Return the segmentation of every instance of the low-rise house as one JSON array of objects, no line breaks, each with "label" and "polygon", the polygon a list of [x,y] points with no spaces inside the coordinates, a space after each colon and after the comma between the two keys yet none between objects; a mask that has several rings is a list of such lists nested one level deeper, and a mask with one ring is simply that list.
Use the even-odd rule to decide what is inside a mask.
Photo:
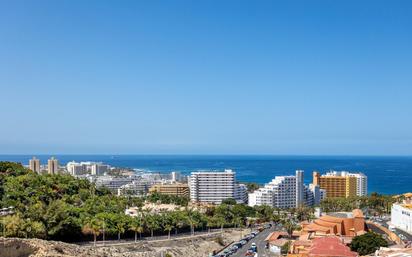
[{"label": "low-rise house", "polygon": [[331,213],[324,215],[310,223],[306,222],[302,222],[301,225],[302,228],[300,232],[302,236],[306,236],[310,239],[318,237],[328,236],[333,235],[347,237],[349,238],[366,233],[366,228],[365,219],[361,210],[356,209],[351,212],[345,212]]},{"label": "low-rise house", "polygon": [[287,256],[316,257],[355,257],[360,256],[355,252],[351,251],[349,247],[345,245],[342,239],[336,236],[328,236],[324,237],[316,238],[309,241],[304,241],[300,240],[293,242],[291,249],[292,253]]},{"label": "low-rise house", "polygon": [[269,248],[270,252],[276,255],[281,255],[281,251],[283,246],[287,244],[287,243],[291,240],[286,237],[288,237],[288,233],[283,231],[277,231],[270,233],[266,239],[264,240],[269,244]]}]

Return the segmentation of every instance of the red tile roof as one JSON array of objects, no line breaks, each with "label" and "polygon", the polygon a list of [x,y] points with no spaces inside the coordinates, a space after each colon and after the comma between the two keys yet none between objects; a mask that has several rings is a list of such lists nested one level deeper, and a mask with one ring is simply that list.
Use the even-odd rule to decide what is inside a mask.
[{"label": "red tile roof", "polygon": [[311,257],[356,257],[359,255],[355,252],[352,252],[349,247],[348,247],[342,243],[341,239],[337,237],[324,237],[320,238],[314,238],[313,243],[308,252],[308,256]]},{"label": "red tile roof", "polygon": [[288,236],[288,233],[283,231],[277,231],[270,233],[265,240],[266,241],[273,241],[279,239],[279,238]]}]

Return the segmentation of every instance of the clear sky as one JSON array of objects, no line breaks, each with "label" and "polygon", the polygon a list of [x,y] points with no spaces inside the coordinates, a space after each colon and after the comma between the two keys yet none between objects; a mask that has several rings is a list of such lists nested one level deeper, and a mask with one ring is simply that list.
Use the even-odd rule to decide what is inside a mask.
[{"label": "clear sky", "polygon": [[1,0],[0,8],[0,153],[98,153],[119,154],[123,153],[212,154],[287,154],[412,155],[412,1],[224,1],[73,1],[33,1]]}]

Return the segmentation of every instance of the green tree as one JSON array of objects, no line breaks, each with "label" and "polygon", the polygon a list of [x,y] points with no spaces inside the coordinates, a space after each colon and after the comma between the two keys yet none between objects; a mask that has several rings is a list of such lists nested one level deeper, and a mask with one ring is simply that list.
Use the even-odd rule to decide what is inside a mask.
[{"label": "green tree", "polygon": [[368,232],[364,234],[359,236],[355,236],[352,240],[351,244],[350,245],[351,250],[355,251],[359,253],[359,255],[366,255],[374,253],[377,250],[381,247],[387,247],[388,245],[387,241],[380,235],[376,233],[372,232]]},{"label": "green tree", "polygon": [[134,217],[130,218],[130,219],[128,223],[129,225],[129,230],[133,231],[134,233],[135,242],[137,242],[137,234],[139,233],[141,239],[141,233],[143,232],[144,228],[140,217]]},{"label": "green tree", "polygon": [[121,234],[125,233],[127,227],[128,228],[129,227],[128,222],[128,221],[127,217],[123,214],[118,214],[117,216],[116,214],[115,228],[117,232],[118,238],[119,241],[121,238]]},{"label": "green tree", "polygon": [[292,220],[288,219],[287,219],[283,221],[283,225],[287,232],[289,236],[290,237],[291,237],[294,230],[298,229],[298,227]]},{"label": "green tree", "polygon": [[222,202],[222,204],[231,205],[236,205],[236,200],[232,198],[226,198],[228,199],[224,199]]},{"label": "green tree", "polygon": [[85,220],[82,230],[83,233],[87,235],[88,234],[92,234],[94,239],[94,247],[96,244],[98,234],[99,235],[102,228],[102,223],[99,219],[92,217],[87,217]]},{"label": "green tree", "polygon": [[160,229],[161,225],[160,221],[159,220],[158,215],[154,214],[150,214],[145,217],[146,222],[145,223],[148,229],[150,230],[151,236],[152,238],[154,235],[154,231]]}]

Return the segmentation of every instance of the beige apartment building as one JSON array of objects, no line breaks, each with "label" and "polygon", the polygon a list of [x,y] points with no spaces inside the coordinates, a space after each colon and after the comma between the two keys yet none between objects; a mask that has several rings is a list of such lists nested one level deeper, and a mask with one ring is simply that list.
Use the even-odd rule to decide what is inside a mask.
[{"label": "beige apartment building", "polygon": [[40,160],[34,157],[30,160],[29,161],[29,169],[37,173],[40,173],[41,170],[40,165]]},{"label": "beige apartment building", "polygon": [[58,172],[59,167],[58,160],[53,157],[50,157],[52,158],[48,160],[48,174],[57,174]]},{"label": "beige apartment building", "polygon": [[184,197],[188,197],[190,196],[189,191],[189,186],[186,184],[176,183],[172,183],[174,184],[158,184],[154,185],[149,189],[149,193],[153,193],[156,192],[161,194],[170,195],[174,195]]}]

